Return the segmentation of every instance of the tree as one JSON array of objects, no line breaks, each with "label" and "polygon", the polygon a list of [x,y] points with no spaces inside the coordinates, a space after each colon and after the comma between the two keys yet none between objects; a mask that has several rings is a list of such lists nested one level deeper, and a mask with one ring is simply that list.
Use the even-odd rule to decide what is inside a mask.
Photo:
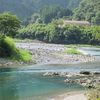
[{"label": "tree", "polygon": [[80,43],[82,35],[81,28],[82,30],[82,27],[78,25],[72,24],[67,24],[63,27],[67,29],[64,31],[65,39],[66,43],[71,44],[76,44]]},{"label": "tree", "polygon": [[40,17],[43,22],[46,23],[46,24],[51,22],[53,20],[51,19],[57,18],[57,14],[60,10],[61,9],[59,5],[54,5],[56,6],[44,6],[40,11]]},{"label": "tree", "polygon": [[99,10],[96,14],[96,18],[95,16],[92,21],[94,25],[100,25],[100,12]]},{"label": "tree", "polygon": [[92,36],[96,39],[100,41],[100,26],[95,26],[93,32]]},{"label": "tree", "polygon": [[30,24],[31,23],[35,23],[38,18],[39,18],[39,14],[35,13],[31,16]]},{"label": "tree", "polygon": [[0,33],[2,33],[6,35],[11,37],[15,37],[16,35],[17,33],[18,35],[17,29],[21,27],[20,26],[21,21],[19,21],[18,17],[15,15],[11,15],[11,13],[9,12],[5,12],[7,13],[0,14]]}]

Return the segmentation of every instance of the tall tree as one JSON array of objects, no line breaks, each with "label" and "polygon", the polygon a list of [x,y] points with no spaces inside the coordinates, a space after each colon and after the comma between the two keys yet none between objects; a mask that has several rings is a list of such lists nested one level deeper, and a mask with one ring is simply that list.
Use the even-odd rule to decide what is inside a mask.
[{"label": "tall tree", "polygon": [[11,13],[9,12],[1,14],[0,15],[0,33],[7,34],[5,35],[13,37],[17,35],[15,34],[18,34],[17,29],[21,27],[20,26],[21,21],[19,21],[18,17],[15,15],[11,15]]}]

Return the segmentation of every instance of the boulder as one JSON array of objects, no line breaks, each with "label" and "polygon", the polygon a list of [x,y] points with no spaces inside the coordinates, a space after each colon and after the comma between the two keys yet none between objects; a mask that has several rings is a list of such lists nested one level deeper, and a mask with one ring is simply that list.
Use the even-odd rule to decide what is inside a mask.
[{"label": "boulder", "polygon": [[92,72],[87,70],[83,70],[78,73],[81,74],[90,75],[91,73]]},{"label": "boulder", "polygon": [[60,76],[66,77],[67,74],[68,76],[68,72],[62,72],[61,71]]},{"label": "boulder", "polygon": [[79,72],[79,74],[92,75],[100,75],[100,71],[93,71],[83,70]]},{"label": "boulder", "polygon": [[100,73],[100,71],[92,71],[92,74],[95,75],[99,75]]},{"label": "boulder", "polygon": [[64,79],[64,82],[70,84],[74,83],[74,80],[70,79],[66,79],[65,81]]},{"label": "boulder", "polygon": [[42,75],[47,76],[55,76],[60,74],[56,72],[46,72],[46,73]]},{"label": "boulder", "polygon": [[76,73],[72,72],[61,72],[60,74],[59,72],[60,76],[67,77],[75,77],[82,76],[86,76],[83,74]]}]

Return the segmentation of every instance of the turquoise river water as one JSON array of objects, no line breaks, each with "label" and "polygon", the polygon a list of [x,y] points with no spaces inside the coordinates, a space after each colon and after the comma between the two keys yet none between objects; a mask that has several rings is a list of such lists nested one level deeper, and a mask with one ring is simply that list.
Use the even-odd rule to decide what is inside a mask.
[{"label": "turquoise river water", "polygon": [[67,78],[61,77],[57,77],[43,76],[44,73],[47,72],[51,71],[56,72],[62,72],[66,71],[75,72],[79,72],[81,70],[100,70],[100,62],[89,62],[91,63],[87,63],[71,64],[43,64],[31,65],[23,66],[13,69],[15,68],[5,69],[1,68],[0,71],[0,100],[50,100],[50,98],[54,98],[55,97],[58,95],[68,92],[72,91],[85,90],[83,87],[77,84],[66,84],[62,81]]}]

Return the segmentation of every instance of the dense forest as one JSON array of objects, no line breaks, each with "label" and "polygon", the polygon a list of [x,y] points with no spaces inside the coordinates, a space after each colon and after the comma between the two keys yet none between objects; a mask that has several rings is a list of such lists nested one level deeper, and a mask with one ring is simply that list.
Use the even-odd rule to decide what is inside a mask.
[{"label": "dense forest", "polygon": [[[24,25],[26,25],[33,21],[34,23],[34,20],[32,18],[36,12],[38,14],[40,15],[34,17],[40,17],[44,23],[46,19],[42,18],[44,17],[49,19],[50,16],[50,20],[45,23],[47,23],[51,21],[51,19],[50,14],[52,17],[53,18],[59,18],[59,17],[63,18],[67,20],[85,20],[89,21],[92,25],[99,25],[100,21],[100,0],[27,0],[29,1],[25,0],[0,0],[0,13],[8,12],[12,12],[10,13],[17,15],[22,21],[23,19],[25,23],[28,23]],[[56,5],[60,5],[59,6],[56,10],[56,11],[52,12],[50,11],[55,10],[55,9],[52,7]],[[68,9],[70,12],[69,16],[68,14]],[[38,21],[42,22],[41,21],[40,18]],[[73,12],[73,14],[70,13]],[[67,14],[64,14],[65,13]],[[28,21],[30,22],[27,22]]]},{"label": "dense forest", "polygon": [[[40,13],[36,14],[32,14],[34,15],[28,19],[27,19],[26,23],[23,24],[27,26],[19,30],[19,37],[23,39],[28,38],[33,39],[37,39],[45,42],[54,43],[72,44],[85,44],[100,45],[100,25],[99,27],[100,21],[100,3],[99,5],[100,0],[91,0],[85,1],[87,0],[82,0],[82,3],[81,1],[78,8],[77,8],[73,11],[67,8],[63,8],[57,5],[51,6],[45,6],[40,9]],[[59,24],[63,24],[63,21],[61,20],[76,20],[89,21],[91,24],[91,26],[85,26],[77,25],[71,24],[73,25],[67,24],[63,27],[59,27]]]},{"label": "dense forest", "polygon": [[20,19],[24,19],[29,16],[30,16],[35,13],[39,13],[40,10],[43,6],[48,5],[48,6],[59,5],[64,8],[74,9],[74,8],[78,7],[78,6],[80,2],[81,1],[83,0],[0,0],[0,13],[7,12],[11,12],[13,14],[17,15]]},{"label": "dense forest", "polygon": [[[33,0],[29,1],[23,0],[23,2],[21,1],[16,1],[16,5],[18,3],[28,7],[29,10],[31,7],[31,6],[35,8],[31,10],[30,11],[32,12],[29,17],[24,20],[22,26],[21,24],[21,28],[16,31],[20,34],[17,34],[17,38],[18,37],[21,39],[29,38],[30,39],[36,39],[49,43],[53,43],[72,44],[85,44],[100,45],[100,25],[99,27],[100,21],[100,0],[87,0],[89,1],[83,0],[80,3],[80,0],[76,0],[76,1],[74,5],[69,7],[69,8],[65,8],[67,7],[72,4],[73,4],[74,1],[68,0],[61,0],[63,1],[62,4],[60,0],[50,1],[49,0],[44,3],[40,0],[35,1]],[[70,24],[67,24],[62,27],[59,27],[59,25],[63,25],[63,21],[61,20],[82,20],[89,21],[91,24],[91,26],[86,26]],[[79,6],[75,9],[74,9],[72,8],[74,7],[76,7],[76,2],[78,6],[78,2],[79,4]],[[22,10],[27,11],[25,7],[24,9],[19,10],[21,11]],[[12,4],[14,7],[13,3],[8,2],[10,3],[7,4]],[[48,4],[44,6],[43,4]],[[16,9],[20,7],[16,7],[15,7]],[[55,4],[59,4],[60,5],[55,5]],[[73,10],[71,10],[70,7],[73,9]],[[34,6],[31,4],[35,4]],[[27,17],[29,12],[27,13]],[[6,1],[5,5],[7,3]],[[23,8],[24,7],[20,6],[21,7]],[[38,13],[33,13],[36,12]],[[30,8],[29,6],[30,4]],[[33,10],[35,11],[31,11]],[[10,5],[9,6],[10,8]]]},{"label": "dense forest", "polygon": [[72,18],[74,20],[85,20],[89,21],[93,26],[93,24],[96,25],[100,25],[100,0],[82,0],[82,1],[79,5],[79,7],[75,9],[74,14]]},{"label": "dense forest", "polygon": [[31,39],[35,39],[49,43],[53,43],[68,44],[87,44],[96,45],[100,45],[100,26],[95,26],[97,25],[91,26],[86,26],[71,24],[66,24],[65,26],[61,27],[57,26],[61,23],[63,23],[59,20],[53,20],[52,22],[47,25],[47,24],[36,23],[28,25],[28,26],[19,30],[19,38],[22,39],[28,38]]},{"label": "dense forest", "polygon": [[37,13],[35,13],[31,16],[25,19],[23,23],[23,25],[27,26],[28,24],[37,22],[42,23],[46,23],[46,24],[51,22],[53,18],[54,19],[57,19],[62,18],[64,20],[73,20],[84,21],[88,21],[92,24],[90,25],[100,25],[100,0],[87,0],[89,1],[85,0],[82,0],[79,4],[79,5],[76,9],[72,10],[68,8],[64,8],[58,5],[51,6],[47,6],[47,5],[42,7],[39,12],[40,13],[35,14]]}]

